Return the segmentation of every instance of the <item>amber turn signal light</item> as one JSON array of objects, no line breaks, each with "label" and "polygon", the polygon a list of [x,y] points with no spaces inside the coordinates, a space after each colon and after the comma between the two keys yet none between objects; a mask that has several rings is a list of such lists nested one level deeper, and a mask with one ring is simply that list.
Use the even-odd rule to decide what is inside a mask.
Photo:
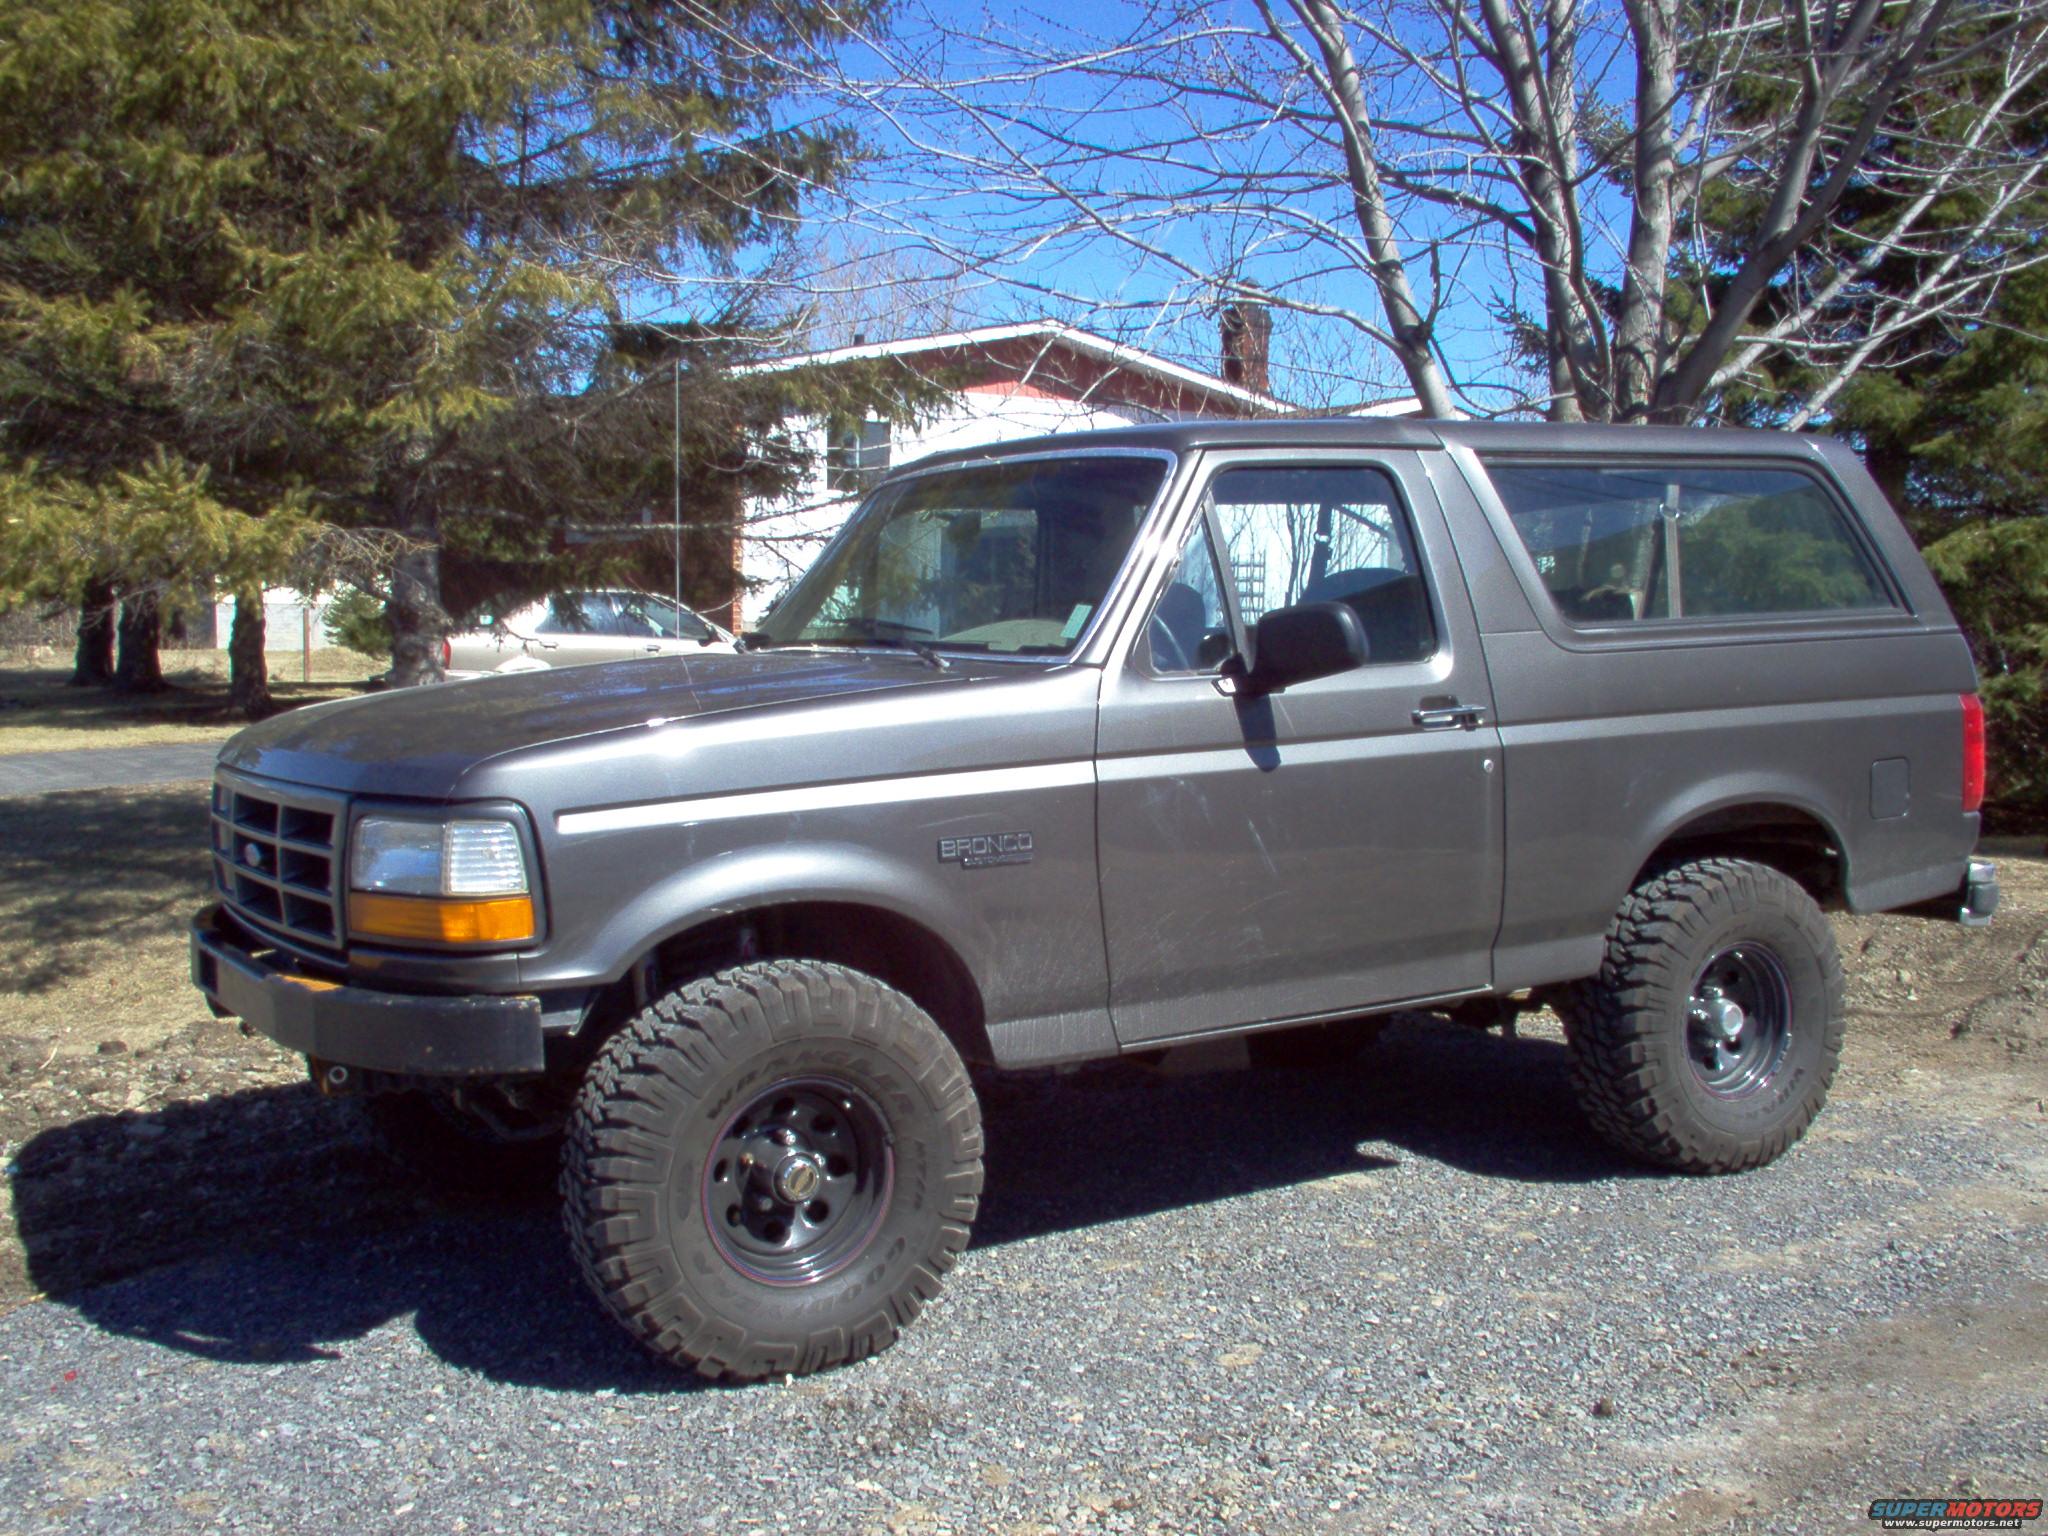
[{"label": "amber turn signal light", "polygon": [[484,899],[454,899],[356,892],[349,894],[349,929],[352,937],[459,944],[511,943],[529,940],[537,936],[532,898],[519,896]]}]

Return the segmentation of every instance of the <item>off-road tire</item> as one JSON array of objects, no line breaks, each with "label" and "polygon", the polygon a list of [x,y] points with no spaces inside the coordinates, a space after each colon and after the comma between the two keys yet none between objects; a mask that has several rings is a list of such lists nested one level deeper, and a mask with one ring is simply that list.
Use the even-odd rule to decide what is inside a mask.
[{"label": "off-road tire", "polygon": [[[868,975],[837,965],[800,961],[749,964],[684,986],[648,1006],[597,1054],[572,1109],[560,1180],[566,1230],[575,1259],[602,1305],[657,1358],[713,1376],[742,1380],[809,1372],[865,1357],[887,1347],[933,1297],[968,1240],[983,1179],[980,1110],[961,1059],[937,1025],[909,999]],[[765,1279],[747,1271],[750,1256],[734,1250],[741,1231],[713,1231],[730,1189],[731,1147],[759,1104],[779,1104],[785,1088],[806,1094],[817,1083],[845,1091],[849,1114],[878,1118],[888,1178],[873,1182],[849,1256],[816,1277]]]},{"label": "off-road tire", "polygon": [[[1560,998],[1577,1096],[1596,1130],[1619,1149],[1658,1165],[1693,1173],[1724,1173],[1761,1166],[1775,1159],[1800,1137],[1823,1106],[1840,1054],[1845,1024],[1843,975],[1832,931],[1813,899],[1788,876],[1763,864],[1715,857],[1686,863],[1658,873],[1631,892],[1608,929],[1605,955],[1598,976],[1572,987]],[[1737,1093],[1711,1092],[1704,1066],[1696,1066],[1692,1011],[1708,963],[1760,950],[1770,958],[1789,1004],[1786,1037],[1776,1063]]]},{"label": "off-road tire", "polygon": [[410,1091],[374,1094],[361,1101],[361,1112],[381,1152],[423,1184],[456,1194],[527,1193],[544,1189],[560,1162],[561,1135],[539,1134],[508,1139],[495,1133],[490,1126],[436,1093]]}]

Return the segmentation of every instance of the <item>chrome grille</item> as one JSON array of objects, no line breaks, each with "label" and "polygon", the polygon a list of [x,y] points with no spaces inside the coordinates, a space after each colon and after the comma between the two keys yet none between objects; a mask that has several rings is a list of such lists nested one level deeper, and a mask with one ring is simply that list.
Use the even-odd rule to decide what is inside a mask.
[{"label": "chrome grille", "polygon": [[342,949],[342,844],[346,831],[346,802],[342,797],[255,781],[218,770],[212,794],[212,844],[215,886],[226,905],[249,925],[285,940],[331,952]]}]

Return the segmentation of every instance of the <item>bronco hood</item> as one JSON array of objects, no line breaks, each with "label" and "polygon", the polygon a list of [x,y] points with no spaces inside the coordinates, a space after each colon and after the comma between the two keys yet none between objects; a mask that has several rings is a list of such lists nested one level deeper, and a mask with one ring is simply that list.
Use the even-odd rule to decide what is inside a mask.
[{"label": "bronco hood", "polygon": [[948,672],[934,671],[911,652],[773,651],[643,659],[505,675],[372,695],[292,711],[242,731],[224,746],[218,762],[235,770],[335,790],[430,798],[452,796],[464,774],[489,759],[514,751],[670,719],[911,687],[946,686],[983,670],[969,657],[953,658]]}]

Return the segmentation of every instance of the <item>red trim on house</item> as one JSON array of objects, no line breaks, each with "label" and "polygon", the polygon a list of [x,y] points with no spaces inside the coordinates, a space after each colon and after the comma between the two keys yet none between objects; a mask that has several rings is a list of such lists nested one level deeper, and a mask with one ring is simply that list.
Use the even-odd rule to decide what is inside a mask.
[{"label": "red trim on house", "polygon": [[900,360],[924,379],[941,378],[963,393],[990,393],[1127,406],[1169,417],[1201,416],[1243,419],[1262,414],[1249,402],[1086,354],[1053,338],[1026,336],[964,346],[927,349]]}]

